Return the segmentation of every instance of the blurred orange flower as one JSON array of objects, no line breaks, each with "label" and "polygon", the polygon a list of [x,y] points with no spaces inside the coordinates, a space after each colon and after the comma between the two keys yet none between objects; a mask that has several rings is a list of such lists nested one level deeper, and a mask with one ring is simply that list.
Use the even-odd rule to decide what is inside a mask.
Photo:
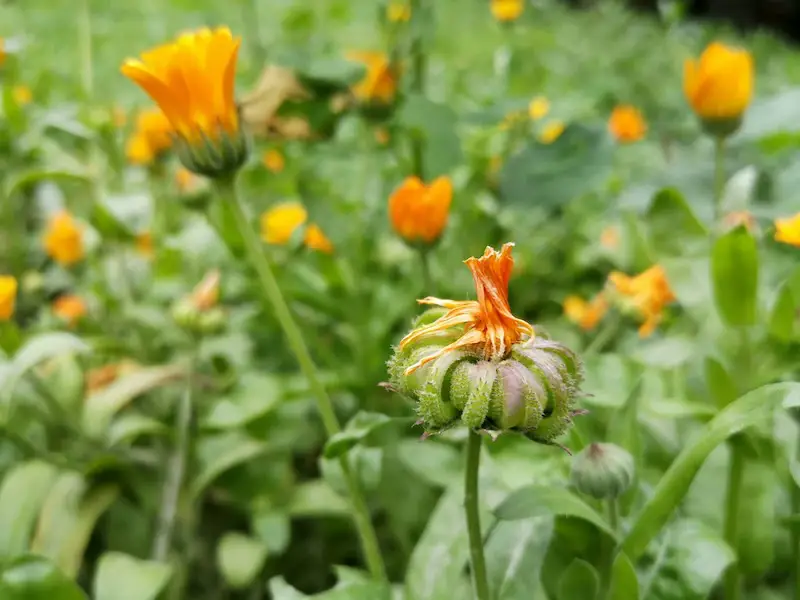
[{"label": "blurred orange flower", "polygon": [[65,266],[71,265],[80,261],[84,256],[83,231],[69,213],[65,211],[61,211],[53,216],[49,221],[43,239],[44,247],[47,254],[57,262]]},{"label": "blurred orange flower", "polygon": [[385,53],[372,51],[353,51],[346,55],[348,59],[364,64],[367,70],[363,79],[352,87],[352,91],[356,98],[363,102],[370,102],[375,101],[387,104],[392,102],[397,91],[398,77],[396,66],[392,64],[389,58]]},{"label": "blurred orange flower", "polygon": [[670,287],[663,268],[658,264],[633,277],[620,272],[613,272],[609,275],[608,279],[613,289],[621,298],[624,308],[634,309],[644,321],[638,331],[641,337],[647,337],[652,334],[662,318],[664,307],[676,299]]},{"label": "blurred orange flower", "polygon": [[136,249],[144,258],[152,258],[154,254],[154,248],[152,235],[150,231],[145,231],[140,233],[136,237]]},{"label": "blurred orange flower", "polygon": [[[302,204],[293,201],[279,204],[264,212],[261,216],[260,223],[262,240],[269,244],[284,245],[288,243],[296,230],[308,221],[308,212]],[[307,247],[327,253],[333,253],[333,245],[316,224],[310,224],[305,228],[304,242]]]},{"label": "blurred orange flower", "polygon": [[615,226],[609,226],[604,228],[600,237],[600,245],[609,250],[614,250],[619,247],[620,239],[620,234],[619,229]]},{"label": "blurred orange flower", "polygon": [[595,296],[590,302],[578,296],[572,295],[564,299],[563,306],[564,313],[568,319],[577,324],[583,329],[588,331],[594,329],[608,311],[609,305],[604,295],[601,293]]},{"label": "blurred orange flower", "polygon": [[608,125],[609,130],[617,141],[624,143],[629,143],[638,141],[644,138],[647,131],[647,123],[639,110],[635,107],[631,105],[618,105],[613,111],[610,117]]},{"label": "blurred orange flower", "polygon": [[713,42],[704,51],[698,60],[686,60],[684,67],[684,93],[689,103],[697,115],[704,119],[717,120],[735,119],[742,115],[751,101],[754,87],[754,66],[751,54],[743,49],[729,47],[719,42]]},{"label": "blurred orange flower", "polygon": [[18,286],[18,282],[13,276],[5,275],[0,275],[0,321],[8,321],[13,315],[15,309],[15,305]]},{"label": "blurred orange flower", "polygon": [[97,392],[107,387],[120,377],[137,370],[141,368],[139,364],[129,359],[125,359],[117,363],[113,363],[91,369],[86,373],[86,393],[92,393]]},{"label": "blurred orange flower", "polygon": [[128,141],[126,147],[126,155],[131,164],[146,165],[151,163],[172,146],[172,126],[162,111],[157,107],[138,113],[135,129]]},{"label": "blurred orange flower", "polygon": [[508,22],[516,20],[524,12],[524,0],[491,0],[490,6],[493,17],[500,22]]},{"label": "blurred orange flower", "polygon": [[53,303],[52,306],[53,313],[59,318],[66,322],[72,328],[87,312],[87,308],[83,299],[76,295],[68,294],[59,296]]},{"label": "blurred orange flower", "polygon": [[207,273],[203,279],[193,290],[190,299],[193,306],[199,311],[205,311],[216,306],[219,300],[221,272],[216,269]]},{"label": "blurred orange flower", "polygon": [[774,239],[779,242],[791,245],[796,247],[800,247],[800,212],[794,215],[794,216],[775,220],[775,232]]},{"label": "blurred orange flower", "polygon": [[430,245],[438,239],[447,223],[453,194],[452,183],[448,177],[442,176],[427,185],[414,175],[405,179],[401,185],[391,194],[389,201],[389,214],[392,226],[400,237],[412,244],[422,242]]},{"label": "blurred orange flower", "polygon": [[278,149],[270,149],[265,151],[262,157],[262,163],[267,169],[273,173],[279,173],[283,171],[285,167],[285,159],[283,154]]}]

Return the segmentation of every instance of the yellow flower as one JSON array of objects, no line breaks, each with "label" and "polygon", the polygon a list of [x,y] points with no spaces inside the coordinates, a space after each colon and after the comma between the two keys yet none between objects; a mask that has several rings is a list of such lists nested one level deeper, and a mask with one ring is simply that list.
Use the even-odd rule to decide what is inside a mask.
[{"label": "yellow flower", "polygon": [[83,233],[79,226],[68,212],[62,211],[53,216],[49,221],[44,236],[43,241],[46,253],[57,262],[63,265],[68,266],[80,261],[84,256]]},{"label": "yellow flower", "polygon": [[564,314],[573,322],[577,324],[583,329],[588,331],[594,329],[607,312],[609,307],[608,303],[604,295],[601,292],[588,302],[584,299],[578,296],[572,295],[564,299],[563,306]]},{"label": "yellow flower", "polygon": [[638,141],[645,137],[647,130],[647,124],[641,113],[636,107],[629,105],[618,105],[613,111],[610,117],[608,125],[609,130],[616,140],[623,143],[629,143]]},{"label": "yellow flower", "polygon": [[145,231],[138,234],[135,241],[136,249],[144,258],[152,258],[154,254],[154,249],[152,235],[150,231]]},{"label": "yellow flower", "polygon": [[600,238],[600,245],[607,249],[612,250],[618,248],[620,240],[620,233],[618,228],[614,226],[607,226],[602,232]]},{"label": "yellow flower", "polygon": [[612,272],[609,276],[609,282],[614,290],[621,296],[624,305],[638,312],[643,321],[639,329],[640,337],[648,337],[656,328],[662,317],[664,307],[676,299],[670,287],[662,266],[655,265],[638,275],[631,277],[620,272]]},{"label": "yellow flower", "polygon": [[194,308],[200,311],[206,311],[214,307],[218,304],[220,292],[220,282],[221,276],[220,271],[215,269],[207,273],[203,279],[193,290],[189,299]]},{"label": "yellow flower", "polygon": [[689,103],[697,115],[704,119],[715,120],[737,119],[742,115],[751,101],[754,85],[754,69],[752,57],[746,50],[728,47],[717,41],[708,46],[698,60],[686,60],[684,67],[684,92]]},{"label": "yellow flower", "polygon": [[500,22],[508,22],[516,20],[521,15],[524,10],[524,0],[491,0],[491,11],[494,18]]},{"label": "yellow flower", "polygon": [[172,125],[161,110],[157,108],[153,108],[138,113],[135,129],[126,146],[126,154],[128,159],[132,164],[147,165],[156,159],[172,146]]},{"label": "yellow flower", "polygon": [[411,16],[411,6],[405,2],[399,1],[392,1],[387,7],[387,19],[391,22],[406,22],[410,20]]},{"label": "yellow flower", "polygon": [[[264,212],[261,216],[260,220],[262,240],[269,244],[284,245],[288,243],[296,230],[306,224],[308,217],[307,209],[297,202],[286,202],[277,205]],[[316,224],[310,224],[305,228],[304,242],[307,247],[327,253],[333,252],[333,245]]]},{"label": "yellow flower", "polygon": [[347,54],[348,59],[364,64],[367,70],[363,79],[352,87],[352,92],[360,101],[367,102],[375,101],[387,104],[392,102],[396,94],[398,76],[395,68],[386,54],[380,52],[362,51],[354,51]]},{"label": "yellow flower", "polygon": [[29,104],[32,100],[32,91],[28,86],[24,85],[16,85],[13,89],[13,96],[15,101],[19,106],[23,106]]},{"label": "yellow flower", "polygon": [[550,107],[549,101],[544,96],[537,96],[530,101],[528,108],[528,113],[531,120],[538,120],[544,117],[549,113]]},{"label": "yellow flower", "polygon": [[447,352],[462,349],[470,350],[482,356],[483,360],[499,361],[507,356],[513,345],[527,336],[534,337],[534,331],[531,325],[512,314],[508,299],[508,286],[514,261],[511,255],[513,243],[506,243],[499,252],[488,246],[481,258],[472,257],[465,262],[472,273],[478,300],[468,301],[455,301],[429,297],[419,300],[420,304],[434,305],[448,309],[447,313],[432,323],[414,330],[400,341],[400,350],[408,346],[456,326],[463,327],[463,334],[455,341],[428,355],[406,369],[405,374],[410,374],[423,365],[435,360]]},{"label": "yellow flower", "polygon": [[544,144],[551,144],[559,138],[565,129],[565,122],[558,120],[554,120],[547,124],[538,136],[539,141]]},{"label": "yellow flower", "polygon": [[774,224],[776,229],[774,239],[779,242],[795,246],[800,248],[800,212],[791,217],[776,219]]},{"label": "yellow flower", "polygon": [[13,276],[5,275],[0,275],[0,321],[8,321],[13,316],[18,286],[17,280]]},{"label": "yellow flower", "polygon": [[78,321],[87,314],[87,308],[85,302],[78,296],[70,294],[66,294],[58,297],[53,303],[52,308],[53,312],[56,316],[64,321],[71,327],[75,326]]},{"label": "yellow flower", "polygon": [[428,244],[432,243],[438,239],[447,223],[453,192],[452,184],[449,178],[442,176],[427,185],[414,175],[405,179],[401,185],[394,191],[389,200],[389,215],[393,228],[403,239],[412,244],[422,242]]},{"label": "yellow flower", "polygon": [[282,153],[276,149],[272,149],[265,151],[262,157],[262,162],[267,169],[273,173],[279,173],[283,171],[285,167],[285,159]]}]

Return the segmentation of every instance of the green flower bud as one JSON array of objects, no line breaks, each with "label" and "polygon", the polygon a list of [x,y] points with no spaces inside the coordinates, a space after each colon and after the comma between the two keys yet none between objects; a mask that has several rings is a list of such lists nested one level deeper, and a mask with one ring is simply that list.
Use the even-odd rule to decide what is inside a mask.
[{"label": "green flower bud", "polygon": [[172,308],[171,313],[173,319],[181,328],[193,331],[196,330],[198,321],[200,316],[200,312],[189,298],[185,298],[175,303]]},{"label": "green flower bud", "polygon": [[198,317],[196,325],[198,332],[205,334],[213,334],[221,332],[225,329],[227,322],[226,313],[222,308],[216,307],[201,312]]},{"label": "green flower bud", "polygon": [[573,460],[571,474],[571,480],[576,489],[583,493],[599,499],[610,498],[616,498],[625,493],[632,483],[635,469],[633,457],[625,450],[617,445],[605,443],[593,443],[581,451]]},{"label": "green flower bud", "polygon": [[202,133],[200,141],[190,141],[179,135],[175,137],[174,147],[181,162],[187,169],[197,174],[212,178],[226,177],[238,171],[245,163],[249,155],[249,143],[244,131],[240,129],[233,133],[227,133],[220,128],[215,140]]}]

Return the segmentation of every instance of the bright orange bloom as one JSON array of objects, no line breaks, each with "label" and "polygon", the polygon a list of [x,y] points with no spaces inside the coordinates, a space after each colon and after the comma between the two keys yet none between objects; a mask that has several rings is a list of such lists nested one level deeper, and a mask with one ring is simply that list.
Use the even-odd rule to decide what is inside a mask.
[{"label": "bright orange bloom", "polygon": [[366,66],[367,71],[363,79],[352,87],[353,94],[360,100],[364,102],[376,101],[386,104],[391,103],[397,91],[398,75],[396,68],[385,53],[369,51],[355,51],[347,53],[347,59],[359,62]]},{"label": "bright orange bloom", "polygon": [[43,240],[46,253],[57,262],[65,266],[71,265],[80,261],[84,256],[83,231],[67,211],[61,211],[53,216],[48,223]]},{"label": "bright orange bloom", "polygon": [[285,167],[285,159],[282,153],[276,149],[272,149],[265,151],[262,157],[262,162],[267,169],[273,173],[279,173],[283,171]]},{"label": "bright orange bloom", "polygon": [[524,0],[491,0],[491,4],[490,6],[493,17],[500,22],[508,22],[516,20],[524,12]]},{"label": "bright orange bloom", "polygon": [[631,277],[620,272],[612,272],[609,276],[609,281],[615,290],[622,298],[624,304],[638,312],[644,321],[638,330],[641,337],[648,337],[656,328],[662,317],[664,307],[676,299],[670,287],[663,268],[659,265],[655,265],[637,276]]},{"label": "bright orange bloom", "polygon": [[377,143],[381,145],[386,145],[390,142],[391,138],[389,131],[384,127],[377,127],[374,131],[374,138]]},{"label": "bright orange bloom", "polygon": [[[284,245],[288,243],[296,230],[308,221],[308,212],[302,204],[293,201],[279,204],[264,212],[260,217],[261,234],[262,240],[269,244]],[[307,247],[327,253],[333,252],[334,246],[318,226],[312,223],[305,228],[304,242]]]},{"label": "bright orange bloom", "polygon": [[776,219],[774,224],[776,229],[774,239],[779,242],[791,245],[796,247],[800,247],[800,212],[791,217]]},{"label": "bright orange bloom", "polygon": [[215,269],[206,274],[204,278],[193,290],[190,299],[193,306],[199,311],[205,311],[216,306],[219,300],[220,290],[220,282],[221,276],[220,271]]},{"label": "bright orange bloom", "polygon": [[8,321],[13,315],[15,309],[15,305],[18,286],[17,280],[13,276],[5,275],[0,275],[0,321]]},{"label": "bright orange bloom", "polygon": [[157,108],[153,108],[140,112],[137,117],[136,127],[126,145],[126,155],[131,164],[146,165],[152,162],[172,146],[172,125],[161,110]]},{"label": "bright orange bloom", "polygon": [[234,37],[228,27],[220,27],[213,30],[206,28],[180,35],[176,40],[143,53],[140,59],[125,60],[121,72],[140,86],[159,106],[176,131],[190,143],[201,142],[204,137],[217,141],[223,133],[237,134],[239,130],[238,110],[234,98],[234,82],[238,52],[241,41],[240,37]]},{"label": "bright orange bloom", "polygon": [[618,248],[620,241],[620,233],[618,228],[614,226],[608,226],[601,232],[600,243],[604,248],[611,250]]},{"label": "bright orange bloom", "polygon": [[58,297],[53,303],[52,306],[53,313],[72,327],[87,313],[87,308],[83,299],[76,295],[66,294]]},{"label": "bright orange bloom", "polygon": [[438,306],[448,309],[447,313],[432,323],[411,332],[400,341],[400,349],[418,341],[454,327],[464,327],[464,332],[460,338],[407,368],[404,373],[408,374],[448,352],[461,349],[473,352],[483,359],[496,361],[508,356],[513,345],[527,336],[534,336],[533,326],[512,315],[508,299],[508,286],[514,261],[511,255],[513,243],[506,243],[499,252],[488,246],[481,258],[472,257],[465,261],[472,274],[477,294],[477,301],[455,301],[428,297],[417,301],[421,304]]},{"label": "bright orange bloom", "polygon": [[330,254],[334,249],[332,242],[327,238],[319,226],[312,223],[306,229],[304,241],[305,244],[308,248]]},{"label": "bright orange bloom", "polygon": [[594,329],[608,311],[609,305],[604,295],[601,293],[595,296],[591,301],[587,301],[581,297],[572,295],[564,299],[563,306],[564,314],[573,322],[577,324],[583,329],[588,331]]},{"label": "bright orange bloom", "polygon": [[641,140],[645,135],[647,131],[647,124],[641,112],[635,107],[631,105],[619,105],[613,110],[608,123],[609,130],[616,140],[623,143],[629,143]]},{"label": "bright orange bloom", "polygon": [[389,200],[389,215],[393,227],[398,234],[409,243],[423,242],[429,244],[438,239],[447,223],[453,194],[452,183],[448,177],[442,176],[436,179],[429,185],[424,184],[418,177],[412,176],[405,179],[401,185],[394,191]]},{"label": "bright orange bloom", "polygon": [[684,67],[684,93],[689,103],[697,115],[705,119],[731,119],[740,117],[751,101],[754,87],[754,66],[751,54],[743,49],[731,48],[717,41],[708,46],[698,60],[686,60]]},{"label": "bright orange bloom", "polygon": [[152,235],[150,231],[145,231],[138,234],[135,241],[136,249],[144,258],[152,258],[154,254],[154,248]]}]

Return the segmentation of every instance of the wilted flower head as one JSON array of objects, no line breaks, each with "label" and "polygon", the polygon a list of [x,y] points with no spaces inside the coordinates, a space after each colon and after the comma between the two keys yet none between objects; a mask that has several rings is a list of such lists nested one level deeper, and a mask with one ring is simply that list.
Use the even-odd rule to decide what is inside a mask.
[{"label": "wilted flower head", "polygon": [[138,113],[135,129],[126,145],[126,156],[131,163],[139,165],[148,165],[161,156],[172,146],[172,125],[163,112],[155,107]]},{"label": "wilted flower head", "polygon": [[91,369],[87,372],[85,380],[87,394],[97,392],[107,387],[120,377],[138,370],[142,368],[139,364],[129,359],[123,359],[122,361]]},{"label": "wilted flower head", "polygon": [[733,229],[740,226],[744,227],[750,232],[755,232],[758,228],[758,224],[753,214],[745,209],[728,213],[723,217],[723,224],[726,229]]},{"label": "wilted flower head", "polygon": [[619,105],[613,110],[608,123],[609,130],[616,140],[623,143],[629,143],[641,140],[645,135],[647,131],[647,125],[640,111],[635,107],[631,105]]},{"label": "wilted flower head", "polygon": [[[306,224],[308,217],[308,212],[302,204],[293,201],[279,204],[264,212],[261,216],[261,237],[266,243],[280,245],[288,244],[296,230]],[[316,224],[310,224],[305,228],[304,239],[305,245],[309,248],[327,253],[333,252],[333,245]]]},{"label": "wilted flower head", "polygon": [[609,281],[612,287],[612,291],[616,292],[621,301],[622,307],[634,310],[644,320],[639,329],[640,337],[646,337],[651,335],[661,320],[664,308],[676,299],[670,287],[663,268],[656,264],[633,278],[621,272],[612,272],[609,276]]},{"label": "wilted flower head", "polygon": [[593,330],[606,314],[609,308],[608,302],[604,295],[601,293],[595,296],[591,301],[587,301],[579,296],[573,295],[566,297],[563,303],[563,310],[568,319],[580,326],[583,330]]},{"label": "wilted flower head", "polygon": [[154,247],[152,233],[149,231],[144,231],[136,235],[135,244],[136,250],[141,256],[148,259],[153,257],[154,253]]},{"label": "wilted flower head", "polygon": [[366,68],[366,73],[363,79],[353,86],[352,91],[356,98],[363,102],[375,102],[385,104],[391,103],[396,95],[398,80],[398,73],[396,65],[393,65],[390,59],[385,53],[370,51],[354,51],[347,54],[348,59],[362,63]]},{"label": "wilted flower head", "polygon": [[500,22],[508,22],[516,20],[521,15],[524,10],[524,0],[491,0],[490,6],[493,17]]},{"label": "wilted flower head", "polygon": [[389,201],[389,214],[392,226],[401,237],[410,244],[431,244],[438,239],[447,223],[453,192],[452,183],[448,177],[442,176],[427,185],[414,175],[405,179],[401,185],[391,194]]},{"label": "wilted flower head", "polygon": [[800,247],[800,212],[791,217],[775,219],[775,232],[774,239],[779,242],[791,245],[796,247]]},{"label": "wilted flower head", "polygon": [[78,321],[87,314],[87,307],[85,301],[77,295],[71,294],[65,294],[60,296],[53,302],[52,307],[53,314],[65,322],[71,327],[75,326]]},{"label": "wilted flower head", "polygon": [[0,321],[7,321],[12,317],[14,312],[18,285],[16,278],[8,275],[0,275]]},{"label": "wilted flower head", "polygon": [[69,266],[78,262],[84,257],[83,231],[69,213],[65,211],[61,211],[49,219],[43,240],[46,253],[57,262],[65,266]]}]

